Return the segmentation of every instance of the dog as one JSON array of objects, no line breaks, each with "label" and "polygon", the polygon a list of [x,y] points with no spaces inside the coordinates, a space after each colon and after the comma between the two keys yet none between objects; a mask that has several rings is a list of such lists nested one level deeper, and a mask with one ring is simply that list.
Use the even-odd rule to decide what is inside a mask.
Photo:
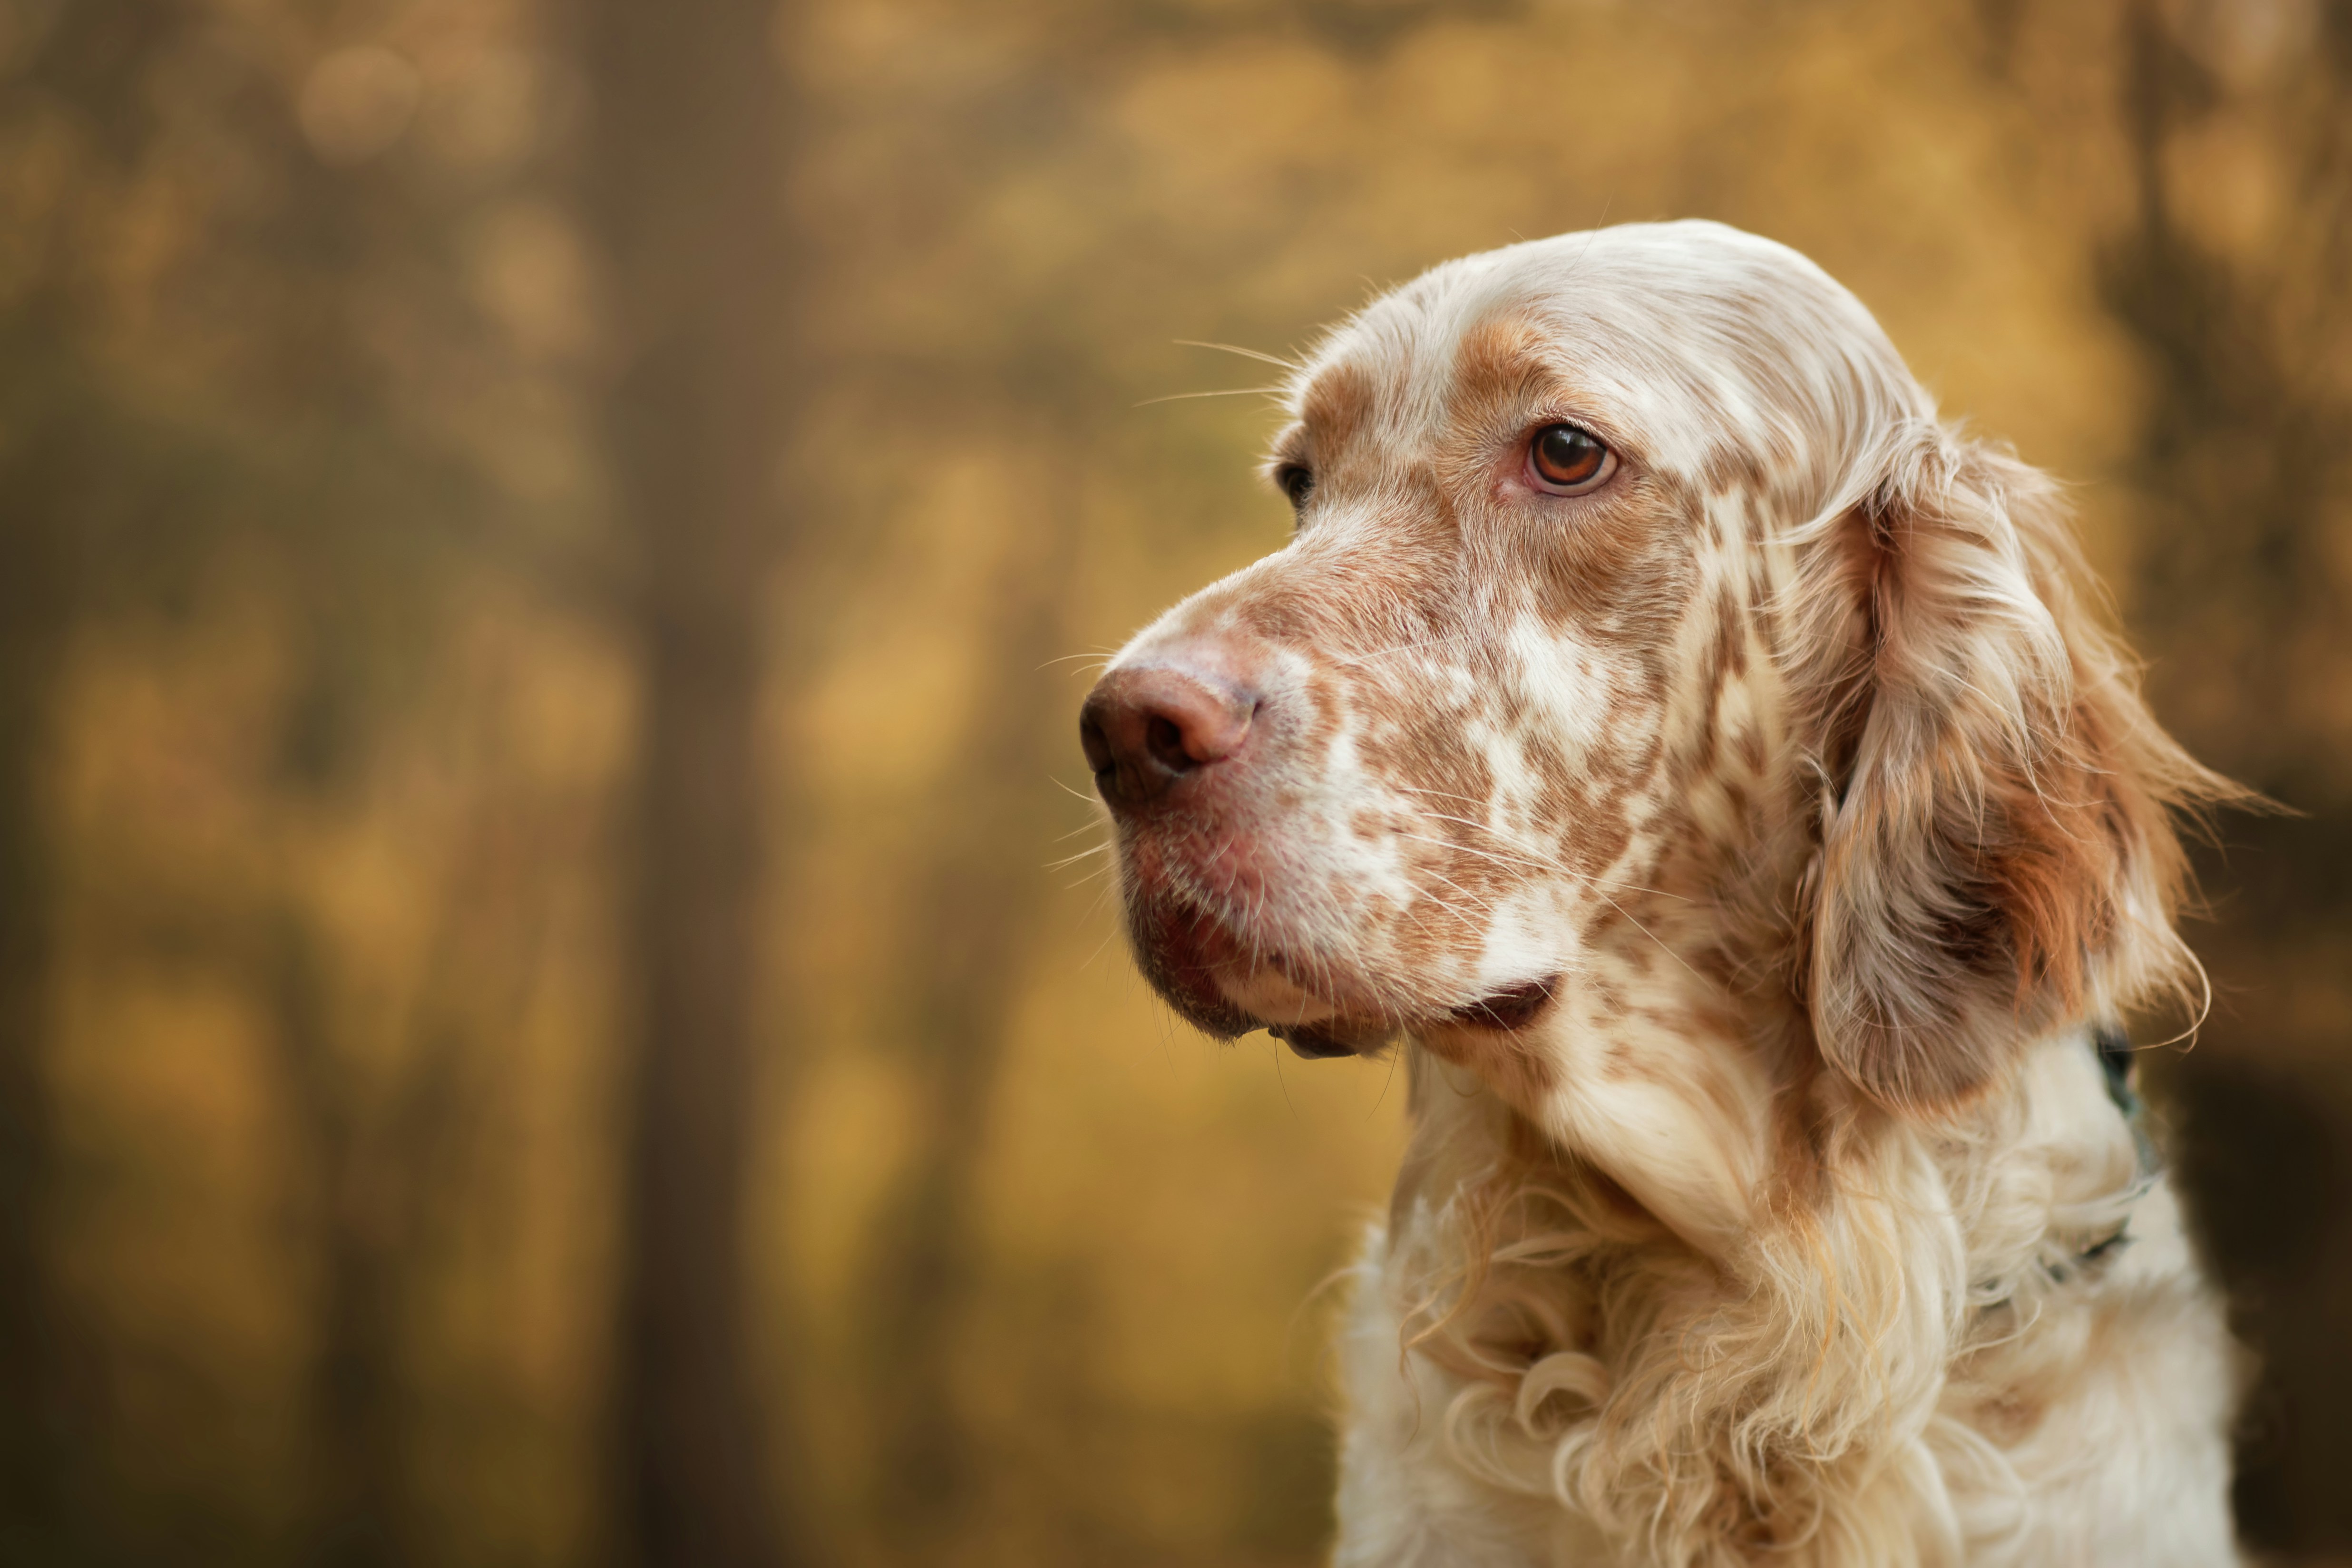
[{"label": "dog", "polygon": [[2228,1434],[2243,1369],[2140,1113],[2122,1019],[2202,981],[2174,926],[2187,879],[2179,822],[2241,793],[2189,758],[2150,716],[2046,477],[1947,423],[1857,298],[1793,250],[1719,225],[1686,221],[1574,233],[1447,263],[1369,305],[1296,364],[1267,475],[1297,511],[1287,546],[1178,604],[1122,650],[1085,701],[1080,739],[1115,829],[1127,923],[1140,968],[1173,1009],[1216,1037],[1264,1029],[1308,1058],[1403,1052],[1412,1130],[1391,1202],[1356,1263],[1339,1353],[1343,1393],[1337,1565],[2208,1565],[2235,1563]]}]

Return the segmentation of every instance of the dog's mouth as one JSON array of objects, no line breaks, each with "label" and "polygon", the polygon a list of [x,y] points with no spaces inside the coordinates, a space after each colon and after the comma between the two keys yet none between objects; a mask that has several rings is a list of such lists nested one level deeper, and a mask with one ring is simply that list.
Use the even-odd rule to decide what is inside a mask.
[{"label": "dog's mouth", "polygon": [[1316,1060],[1365,1054],[1383,1048],[1397,1032],[1423,1032],[1453,1026],[1515,1034],[1533,1024],[1549,1009],[1561,979],[1555,975],[1507,987],[1468,1004],[1423,1017],[1409,1017],[1391,1023],[1369,1023],[1336,1016],[1328,1020],[1305,1024],[1268,1023],[1265,1030],[1303,1059]]},{"label": "dog's mouth", "polygon": [[1563,977],[1556,974],[1507,987],[1465,1007],[1454,1009],[1450,1017],[1455,1024],[1514,1033],[1533,1024],[1550,1006]]},{"label": "dog's mouth", "polygon": [[1370,1054],[1382,1049],[1400,1034],[1454,1029],[1515,1033],[1534,1024],[1552,1004],[1562,979],[1556,974],[1513,983],[1459,1005],[1399,1000],[1350,979],[1328,963],[1309,963],[1242,941],[1222,922],[1189,904],[1157,901],[1132,911],[1131,924],[1140,967],[1156,989],[1191,1022],[1223,1039],[1262,1028],[1302,1058],[1316,1060]]}]

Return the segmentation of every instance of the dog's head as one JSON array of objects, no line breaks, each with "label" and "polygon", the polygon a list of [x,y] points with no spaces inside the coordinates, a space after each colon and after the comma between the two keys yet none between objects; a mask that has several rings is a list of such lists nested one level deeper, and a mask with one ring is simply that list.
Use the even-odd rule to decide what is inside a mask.
[{"label": "dog's head", "polygon": [[2011,457],[1953,436],[1865,308],[1818,268],[1785,247],[1712,224],[1681,223],[1567,235],[1448,264],[1378,301],[1332,334],[1297,371],[1269,472],[1297,509],[1286,547],[1176,606],[1122,651],[1085,706],[1083,744],[1117,826],[1130,930],[1144,971],[1181,1014],[1219,1035],[1268,1026],[1307,1055],[1366,1051],[1402,1031],[1556,1123],[1600,1079],[1773,1072],[1747,999],[1778,995],[1807,1050],[1883,1104],[1918,1107],[1966,1097],[2033,1034],[2157,981],[2179,957],[2168,923],[2179,862],[2163,804],[2209,781],[2148,720],[2121,655],[2083,612],[2050,486]]}]

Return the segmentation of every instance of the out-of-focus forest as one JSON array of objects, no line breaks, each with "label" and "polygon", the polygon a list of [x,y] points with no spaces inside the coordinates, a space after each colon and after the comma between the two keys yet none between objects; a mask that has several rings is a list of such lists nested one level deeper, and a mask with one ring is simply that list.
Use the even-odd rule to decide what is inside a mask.
[{"label": "out-of-focus forest", "polygon": [[1380,287],[1458,253],[1607,221],[1707,214],[1793,243],[1857,290],[1948,406],[2069,478],[2164,716],[2204,757],[2302,813],[2228,819],[2200,859],[2217,1006],[2194,1051],[2153,1064],[2208,1245],[2265,1367],[2247,1410],[2239,1502],[2248,1538],[2289,1562],[2352,1555],[2352,0],[0,0],[0,1562],[8,1564],[1307,1564],[1328,1532],[1324,1281],[1384,1192],[1402,1111],[1388,1066],[1291,1062],[1260,1036],[1223,1050],[1177,1026],[1129,974],[1100,879],[1073,726],[1091,661],[1175,595],[1278,544],[1287,514],[1255,480],[1266,367],[1179,340],[1284,352]]}]

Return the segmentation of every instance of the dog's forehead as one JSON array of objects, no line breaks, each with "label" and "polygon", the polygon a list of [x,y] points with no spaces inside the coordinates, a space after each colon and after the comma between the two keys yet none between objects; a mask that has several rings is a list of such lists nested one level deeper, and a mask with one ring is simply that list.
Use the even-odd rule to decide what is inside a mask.
[{"label": "dog's forehead", "polygon": [[1794,250],[1708,222],[1628,225],[1526,243],[1447,263],[1377,299],[1325,340],[1293,382],[1289,405],[1303,434],[1327,451],[1362,437],[1411,443],[1475,410],[1582,416],[1664,469],[1700,472],[1728,444],[1788,455],[1817,444],[1857,411],[1856,384],[1907,382],[1893,348],[1860,301]]}]

